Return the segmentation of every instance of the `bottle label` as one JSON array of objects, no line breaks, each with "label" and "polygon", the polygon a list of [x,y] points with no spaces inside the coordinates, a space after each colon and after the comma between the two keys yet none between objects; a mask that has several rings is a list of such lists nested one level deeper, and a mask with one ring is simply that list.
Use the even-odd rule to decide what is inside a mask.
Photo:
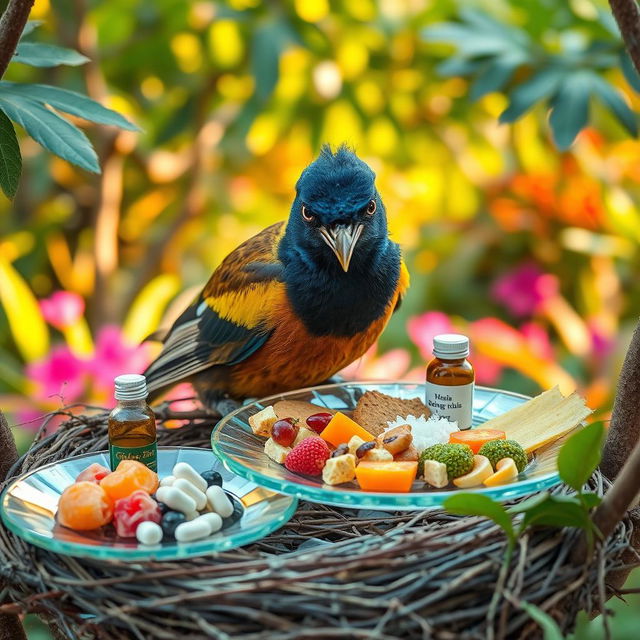
[{"label": "bottle label", "polygon": [[109,445],[110,455],[110,465],[112,470],[115,470],[121,460],[136,460],[144,464],[152,471],[157,472],[157,441],[154,441],[153,443],[139,447],[121,447],[114,445]]},{"label": "bottle label", "polygon": [[462,430],[469,429],[472,423],[472,411],[474,383],[457,386],[446,386],[435,384],[430,382],[426,382],[426,399],[425,404],[428,406],[432,413],[449,420],[457,422],[458,429]]}]

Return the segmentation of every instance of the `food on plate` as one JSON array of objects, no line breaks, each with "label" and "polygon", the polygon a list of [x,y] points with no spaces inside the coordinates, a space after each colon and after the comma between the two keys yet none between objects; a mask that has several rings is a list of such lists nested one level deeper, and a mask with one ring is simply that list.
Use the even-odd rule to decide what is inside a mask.
[{"label": "food on plate", "polygon": [[280,445],[271,438],[269,438],[265,443],[264,447],[264,451],[267,456],[276,463],[283,464],[285,459],[288,454],[292,449],[292,447],[284,446]]},{"label": "food on plate", "polygon": [[361,489],[365,491],[388,492],[409,492],[416,476],[417,468],[417,462],[385,462],[361,461],[357,466],[355,471],[357,479]]},{"label": "food on plate", "polygon": [[412,442],[419,452],[435,444],[443,444],[448,442],[451,433],[459,433],[458,428],[456,423],[435,415],[429,417],[409,415],[404,417],[398,416],[393,420],[388,422],[384,433],[403,425],[411,426]]},{"label": "food on plate", "polygon": [[278,420],[278,416],[275,411],[273,406],[269,406],[249,417],[248,422],[254,434],[263,437],[270,437],[273,424]]},{"label": "food on plate", "polygon": [[474,465],[473,452],[469,446],[461,444],[452,444],[449,443],[433,445],[422,452],[419,458],[418,465],[418,471],[419,475],[423,475],[423,463],[427,460],[433,460],[442,463],[446,465],[449,480],[462,476],[470,472]]},{"label": "food on plate", "polygon": [[357,435],[353,435],[347,443],[348,450],[351,454],[355,456],[358,449],[367,441]]},{"label": "food on plate", "polygon": [[278,444],[284,447],[291,447],[297,436],[299,429],[296,423],[297,421],[291,418],[283,418],[278,420],[272,425],[271,432],[271,439]]},{"label": "food on plate", "polygon": [[226,518],[232,515],[233,511],[233,505],[224,490],[220,486],[213,485],[207,489],[206,495],[208,503],[212,511],[219,514],[222,518]]},{"label": "food on plate", "polygon": [[118,536],[123,537],[135,537],[137,526],[143,522],[150,521],[160,523],[161,519],[161,514],[157,502],[146,492],[142,490],[136,490],[128,496],[117,500],[115,503],[113,514],[113,520]]},{"label": "food on plate", "polygon": [[516,462],[511,458],[503,458],[497,463],[495,472],[483,481],[483,485],[490,487],[511,482],[517,477],[518,473]]},{"label": "food on plate", "polygon": [[418,461],[419,457],[419,453],[416,447],[412,444],[406,449],[399,453],[394,456],[394,460],[399,461]]},{"label": "food on plate", "polygon": [[354,421],[376,437],[388,427],[387,422],[395,420],[397,416],[405,416],[409,415],[429,417],[431,413],[427,406],[419,398],[403,399],[392,396],[376,391],[367,391],[359,399],[352,416]]},{"label": "food on plate", "polygon": [[479,450],[479,454],[488,458],[493,468],[497,470],[497,465],[500,460],[504,458],[512,458],[516,465],[518,472],[522,472],[525,468],[528,462],[527,454],[519,443],[514,440],[495,440],[484,444]]},{"label": "food on plate", "polygon": [[135,535],[139,542],[146,545],[153,545],[159,543],[163,537],[163,531],[160,525],[152,521],[143,521],[137,526]]},{"label": "food on plate", "polygon": [[449,443],[468,444],[474,453],[478,453],[482,445],[493,440],[502,440],[506,439],[506,435],[504,431],[492,429],[477,428],[463,431],[452,432],[449,437]]},{"label": "food on plate", "polygon": [[507,439],[517,440],[526,452],[530,453],[560,438],[570,432],[591,414],[592,410],[586,407],[584,399],[575,392],[565,398],[556,386],[555,387],[492,419],[480,426],[484,429],[495,429],[505,431]]},{"label": "food on plate", "polygon": [[77,476],[75,480],[75,483],[85,481],[92,482],[99,484],[103,478],[111,473],[111,470],[104,466],[97,463],[92,463]]},{"label": "food on plate", "polygon": [[477,486],[481,484],[490,476],[495,472],[488,458],[482,455],[477,454],[473,456],[473,468],[466,474],[453,479],[453,484],[459,488],[469,488]]},{"label": "food on plate", "polygon": [[57,515],[58,521],[61,525],[77,530],[91,530],[104,525],[111,521],[113,510],[113,502],[101,486],[93,482],[81,481],[71,485],[64,490],[59,499]]},{"label": "food on plate", "polygon": [[374,436],[350,418],[341,412],[337,412],[319,436],[334,446],[347,442],[355,435],[366,441],[370,441],[374,440]]},{"label": "food on plate", "polygon": [[282,400],[274,403],[273,408],[278,418],[290,417],[298,420],[301,425],[306,424],[306,419],[311,416],[320,412],[325,413],[336,414],[335,410],[316,405],[309,402],[294,400]]},{"label": "food on plate", "polygon": [[309,428],[311,430],[317,434],[320,434],[332,419],[333,415],[332,413],[324,412],[320,412],[310,416],[306,418],[306,424]]},{"label": "food on plate", "polygon": [[174,535],[175,539],[179,542],[188,542],[193,541],[207,537],[212,534],[212,527],[208,520],[203,516],[199,516],[192,520],[178,525],[175,530]]},{"label": "food on plate", "polygon": [[433,460],[424,460],[422,464],[422,476],[426,483],[436,488],[445,488],[449,483],[449,479],[446,464]]},{"label": "food on plate", "polygon": [[170,509],[178,511],[187,515],[196,511],[196,504],[193,498],[183,491],[173,486],[168,487],[161,487],[157,490],[156,495],[157,499],[169,507]]},{"label": "food on plate", "polygon": [[214,485],[221,486],[223,485],[223,479],[220,473],[216,471],[212,470],[207,470],[200,474],[207,484],[207,487]]},{"label": "food on plate", "polygon": [[184,478],[177,478],[173,485],[173,487],[182,491],[191,497],[194,501],[196,510],[200,511],[205,508],[207,502],[205,493],[189,481]]},{"label": "food on plate", "polygon": [[393,455],[384,448],[376,446],[376,442],[370,441],[372,442],[366,442],[356,450],[356,458],[360,460],[373,461],[393,461]]},{"label": "food on plate", "polygon": [[406,424],[387,431],[377,436],[376,440],[379,446],[385,449],[394,456],[399,453],[407,449],[413,443],[413,438],[410,425]]},{"label": "food on plate", "polygon": [[315,437],[319,435],[310,429],[303,426],[299,428],[299,429],[295,439],[292,445],[293,447],[303,440],[310,437]]},{"label": "food on plate", "polygon": [[324,465],[322,472],[322,476],[323,482],[330,485],[334,485],[352,481],[355,477],[356,471],[356,460],[354,455],[347,453],[341,455],[329,458]]},{"label": "food on plate", "polygon": [[127,497],[137,490],[142,490],[149,494],[153,494],[159,486],[158,475],[143,464],[135,460],[123,460],[118,464],[117,469],[107,475],[100,481],[100,485],[113,501]]},{"label": "food on plate", "polygon": [[316,476],[321,474],[326,461],[329,459],[331,452],[327,444],[323,438],[316,436],[317,437],[308,438],[296,445],[287,455],[284,462],[285,467],[290,471],[308,475]]},{"label": "food on plate", "polygon": [[161,524],[165,540],[166,539],[171,539],[175,538],[175,530],[179,524],[187,521],[185,515],[180,512],[171,510],[162,515]]}]

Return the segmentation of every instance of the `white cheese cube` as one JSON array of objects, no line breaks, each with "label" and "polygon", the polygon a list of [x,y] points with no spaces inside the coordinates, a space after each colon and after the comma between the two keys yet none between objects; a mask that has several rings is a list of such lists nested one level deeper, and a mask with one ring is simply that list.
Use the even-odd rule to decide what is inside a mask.
[{"label": "white cheese cube", "polygon": [[317,433],[305,427],[300,427],[295,439],[292,444],[292,446],[296,446],[301,441],[310,437],[317,437],[318,435]]},{"label": "white cheese cube", "polygon": [[355,456],[356,455],[356,451],[360,446],[366,442],[365,440],[354,434],[348,443],[349,453]]},{"label": "white cheese cube", "polygon": [[287,454],[291,451],[291,447],[285,447],[277,443],[270,438],[266,442],[264,448],[265,454],[271,459],[279,464],[283,464]]},{"label": "white cheese cube", "polygon": [[264,437],[270,437],[273,424],[278,420],[278,418],[272,406],[269,406],[248,418],[248,422],[254,434]]},{"label": "white cheese cube", "polygon": [[423,476],[426,483],[436,488],[445,488],[449,483],[446,465],[440,462],[429,460],[424,461],[424,467]]},{"label": "white cheese cube", "polygon": [[381,462],[386,461],[393,461],[393,456],[390,452],[383,448],[374,448],[366,452],[362,459],[368,461],[377,461]]},{"label": "white cheese cube", "polygon": [[344,454],[333,458],[329,458],[324,465],[322,476],[323,482],[330,485],[334,485],[346,482],[352,481],[355,477],[356,460],[354,455],[350,454]]}]

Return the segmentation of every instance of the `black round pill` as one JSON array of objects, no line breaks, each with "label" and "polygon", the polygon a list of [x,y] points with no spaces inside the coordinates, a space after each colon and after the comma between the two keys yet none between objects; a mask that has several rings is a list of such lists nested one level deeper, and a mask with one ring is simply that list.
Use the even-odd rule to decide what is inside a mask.
[{"label": "black round pill", "polygon": [[186,522],[186,518],[184,514],[177,511],[168,510],[163,516],[161,520],[161,526],[165,539],[175,539],[175,530],[179,524]]},{"label": "black round pill", "polygon": [[201,476],[207,483],[208,487],[213,485],[222,486],[223,482],[222,475],[218,472],[213,470],[209,470],[202,473]]}]

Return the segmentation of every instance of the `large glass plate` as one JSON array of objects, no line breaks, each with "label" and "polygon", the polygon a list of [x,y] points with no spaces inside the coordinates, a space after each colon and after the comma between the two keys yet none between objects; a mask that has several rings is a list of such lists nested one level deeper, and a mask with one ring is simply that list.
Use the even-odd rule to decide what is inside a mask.
[{"label": "large glass plate", "polygon": [[[416,481],[410,493],[382,493],[361,491],[355,482],[334,486],[325,485],[321,479],[296,474],[269,459],[264,452],[264,439],[254,435],[248,424],[248,417],[281,399],[308,401],[322,407],[340,410],[352,410],[363,392],[371,390],[402,398],[424,397],[424,385],[413,383],[348,383],[320,386],[268,397],[246,405],[222,419],[212,432],[212,448],[230,470],[267,488],[314,502],[346,507],[363,506],[386,510],[398,510],[440,506],[444,500],[458,490],[454,487],[443,490],[428,489],[421,481]],[[560,483],[556,467],[557,447],[551,446],[536,456],[514,482],[502,486],[477,488],[465,490],[490,496],[504,502]],[[473,428],[526,401],[527,396],[495,389],[475,387],[473,407]]]},{"label": "large glass plate", "polygon": [[0,504],[2,519],[6,527],[29,542],[53,552],[82,557],[129,561],[136,560],[170,560],[192,557],[235,548],[258,540],[282,526],[291,518],[297,507],[298,499],[273,492],[227,470],[210,450],[184,447],[159,447],[158,452],[158,470],[160,477],[169,476],[174,465],[179,462],[187,462],[200,472],[213,468],[221,473],[225,490],[234,498],[235,510],[220,532],[202,540],[185,543],[170,541],[151,546],[140,545],[135,539],[118,538],[111,526],[92,531],[77,532],[57,524],[55,517],[59,498],[63,490],[72,483],[79,473],[93,462],[109,467],[108,452],[86,454],[38,468],[11,482],[3,492]]}]

